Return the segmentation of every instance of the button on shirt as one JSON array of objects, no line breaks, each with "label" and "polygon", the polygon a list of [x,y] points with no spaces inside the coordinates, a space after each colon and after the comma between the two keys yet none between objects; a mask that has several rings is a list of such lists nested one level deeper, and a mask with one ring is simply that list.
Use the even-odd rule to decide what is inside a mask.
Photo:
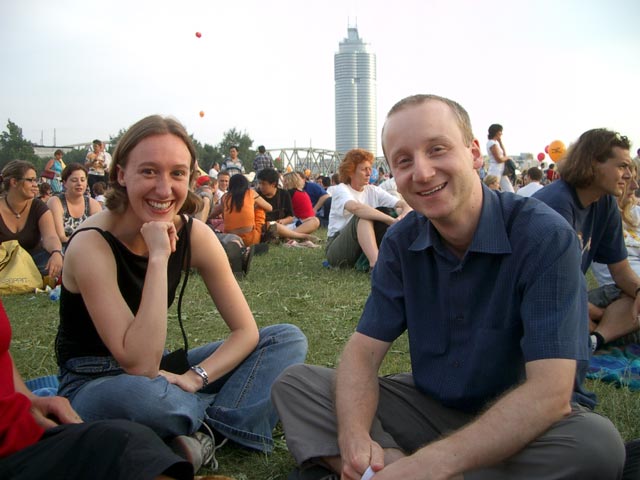
[{"label": "button on shirt", "polygon": [[[430,221],[415,211],[388,230],[381,246],[378,262],[372,274],[372,289],[357,329],[362,334],[390,343],[408,329],[413,377],[417,388],[448,407],[474,413],[525,379],[525,362],[550,358],[588,359],[588,337],[586,287],[584,277],[580,271],[580,253],[576,234],[558,214],[540,202],[506,193],[496,193],[483,186],[484,201],[478,226],[467,253],[461,260],[449,250]],[[517,213],[510,218],[511,212],[518,203]]]}]

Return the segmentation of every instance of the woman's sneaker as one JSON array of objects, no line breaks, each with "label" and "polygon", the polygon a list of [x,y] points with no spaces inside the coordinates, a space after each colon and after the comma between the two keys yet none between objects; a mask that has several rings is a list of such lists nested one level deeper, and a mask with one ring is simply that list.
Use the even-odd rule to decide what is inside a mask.
[{"label": "woman's sneaker", "polygon": [[170,447],[174,452],[184,458],[192,464],[194,469],[194,473],[198,471],[203,465],[208,465],[214,460],[215,446],[211,437],[201,432],[196,432],[191,435],[181,435],[174,438],[171,442]]}]

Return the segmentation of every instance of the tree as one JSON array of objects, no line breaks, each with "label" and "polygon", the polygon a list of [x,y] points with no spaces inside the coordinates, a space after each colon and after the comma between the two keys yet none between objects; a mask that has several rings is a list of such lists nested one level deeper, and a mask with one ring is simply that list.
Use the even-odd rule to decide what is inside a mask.
[{"label": "tree", "polygon": [[8,118],[7,131],[3,131],[0,135],[0,168],[3,168],[9,161],[17,159],[29,161],[37,165],[40,163],[40,159],[34,152],[33,143],[27,140],[23,136],[22,129]]},{"label": "tree", "polygon": [[211,169],[214,163],[220,164],[224,158],[222,154],[213,146],[205,143],[204,145],[198,153],[199,161],[203,169],[207,171]]},{"label": "tree", "polygon": [[86,158],[87,153],[85,149],[74,149],[64,154],[63,159],[66,165],[73,163],[78,163],[84,165]]},{"label": "tree", "polygon": [[112,137],[110,134],[109,141],[109,146],[108,150],[110,154],[113,154],[113,150],[114,151],[117,144],[120,140],[127,130],[125,129],[120,129],[116,135]]},{"label": "tree", "polygon": [[221,155],[214,147],[208,144],[204,144],[204,146],[197,140],[193,136],[191,133],[190,137],[193,144],[196,150],[196,156],[198,163],[199,167],[207,173],[215,162],[221,163],[223,157]]}]

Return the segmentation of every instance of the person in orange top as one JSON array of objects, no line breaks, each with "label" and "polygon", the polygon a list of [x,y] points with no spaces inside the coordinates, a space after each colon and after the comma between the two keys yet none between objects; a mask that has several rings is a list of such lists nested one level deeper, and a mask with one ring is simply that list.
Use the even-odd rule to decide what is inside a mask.
[{"label": "person in orange top", "polygon": [[259,243],[263,226],[266,220],[266,211],[271,211],[273,207],[255,191],[250,188],[247,178],[243,175],[235,175],[230,178],[228,191],[222,198],[221,205],[224,221],[224,233],[232,233],[240,236],[243,240],[246,247]]}]

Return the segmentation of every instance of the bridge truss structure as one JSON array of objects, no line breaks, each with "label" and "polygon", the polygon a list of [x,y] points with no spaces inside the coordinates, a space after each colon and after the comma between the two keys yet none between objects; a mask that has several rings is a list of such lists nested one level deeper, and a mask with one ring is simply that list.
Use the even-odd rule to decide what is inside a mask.
[{"label": "bridge truss structure", "polygon": [[[323,175],[329,176],[337,171],[344,155],[343,153],[333,150],[321,149],[309,147],[295,147],[291,148],[277,148],[268,150],[275,162],[277,167],[283,170],[304,171],[308,169],[311,171],[312,177]],[[387,168],[384,157],[375,158],[374,167],[381,167]]]}]

